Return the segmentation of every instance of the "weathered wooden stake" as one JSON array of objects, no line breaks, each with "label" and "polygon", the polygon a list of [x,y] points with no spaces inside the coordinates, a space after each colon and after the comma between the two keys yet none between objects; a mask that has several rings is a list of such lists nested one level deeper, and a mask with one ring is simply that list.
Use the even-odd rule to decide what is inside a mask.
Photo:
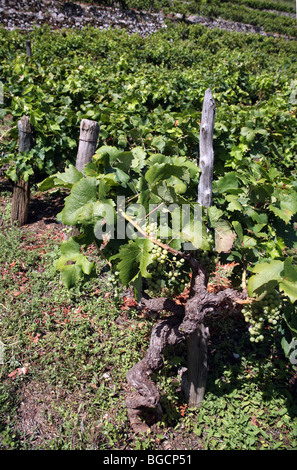
[{"label": "weathered wooden stake", "polygon": [[[20,178],[13,186],[13,190],[11,212],[11,223],[18,222],[19,225],[24,225],[27,221],[30,199],[30,184],[29,180],[25,181]],[[28,116],[24,116],[18,121],[19,143],[19,151],[20,153],[31,150],[33,145],[32,130]]]},{"label": "weathered wooden stake", "polygon": [[[202,323],[196,331],[186,339],[187,346],[188,366],[183,388],[188,402],[189,406],[199,406],[203,400],[206,388],[207,378],[208,373],[207,346],[209,334],[208,328]],[[200,157],[199,164],[201,171],[198,188],[198,203],[204,207],[210,207],[212,203],[212,188],[214,159],[213,144],[213,137],[215,114],[215,105],[210,88],[205,93],[202,112],[200,135]]]},{"label": "weathered wooden stake", "polygon": [[26,48],[27,56],[30,57],[32,56],[31,43],[31,41],[30,40],[26,40]]},{"label": "weathered wooden stake", "polygon": [[213,137],[215,117],[215,103],[212,96],[211,90],[207,89],[205,93],[201,120],[200,135],[200,154],[199,165],[201,172],[198,188],[198,203],[205,207],[210,207],[212,203],[212,192],[213,170],[214,160],[213,141]]},{"label": "weathered wooden stake", "polygon": [[97,122],[90,120],[84,119],[81,121],[80,130],[79,144],[76,162],[76,168],[80,171],[82,171],[85,165],[89,162],[91,162],[92,158],[95,153],[98,139],[99,135],[99,126]]},{"label": "weathered wooden stake", "polygon": [[197,330],[187,338],[186,344],[187,346],[187,357],[188,367],[185,379],[183,385],[183,390],[189,406],[199,406],[203,400],[205,392],[208,372],[208,344],[209,330],[202,323]]},{"label": "weathered wooden stake", "polygon": [[[76,161],[76,168],[82,172],[86,164],[92,161],[92,158],[95,153],[97,145],[99,134],[99,126],[97,122],[91,120],[83,119],[80,126],[80,133],[78,151]],[[65,234],[64,239],[67,240],[72,236],[79,236],[79,231],[74,225],[69,232]]]}]

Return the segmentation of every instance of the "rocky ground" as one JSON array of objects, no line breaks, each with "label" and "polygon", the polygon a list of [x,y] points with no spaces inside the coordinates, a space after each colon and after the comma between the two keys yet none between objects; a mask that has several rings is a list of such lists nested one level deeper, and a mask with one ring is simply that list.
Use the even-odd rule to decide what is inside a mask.
[{"label": "rocky ground", "polygon": [[167,15],[166,17],[161,13],[151,13],[132,10],[123,10],[119,8],[113,8],[86,3],[76,2],[65,2],[57,0],[20,0],[17,2],[14,0],[0,0],[0,24],[6,29],[11,30],[18,28],[22,30],[29,30],[36,26],[41,26],[47,23],[52,29],[69,28],[74,28],[79,29],[85,26],[89,25],[103,29],[117,27],[124,28],[130,33],[137,33],[146,36],[166,26],[165,19],[173,21],[185,21],[191,24],[199,23],[209,28],[215,28],[242,33],[256,33],[269,36],[278,36],[264,31],[262,27],[257,27],[247,24],[229,21],[218,18],[212,19],[197,15],[190,15],[185,18],[179,14]]},{"label": "rocky ground", "polygon": [[148,35],[165,26],[163,15],[159,13],[155,14],[150,14],[146,12],[139,12],[127,10],[124,11],[118,8],[113,8],[76,2],[62,2],[58,0],[20,0],[16,2],[13,0],[0,0],[0,24],[10,30],[17,28],[24,30],[28,30],[32,29],[34,25],[38,27],[47,24],[54,29],[67,28],[75,28],[79,29],[85,26],[89,25],[103,29],[111,27],[119,27],[127,29],[131,33],[139,33],[142,35]]}]

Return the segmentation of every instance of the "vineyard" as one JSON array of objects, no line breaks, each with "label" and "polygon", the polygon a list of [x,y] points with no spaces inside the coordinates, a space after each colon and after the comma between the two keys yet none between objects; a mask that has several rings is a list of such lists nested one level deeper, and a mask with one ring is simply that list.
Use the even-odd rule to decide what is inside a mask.
[{"label": "vineyard", "polygon": [[[117,2],[116,8],[144,10],[151,15],[162,13],[165,22],[148,35],[111,26],[107,29],[91,26],[53,28],[43,23],[26,29],[0,29],[0,120],[1,293],[0,304],[0,449],[123,450],[218,450],[297,449],[297,186],[296,163],[297,141],[297,30],[295,2],[270,0],[204,1],[139,1]],[[204,169],[202,159],[207,97],[213,113],[211,194],[199,205]],[[28,201],[24,220],[15,220],[15,191],[24,188]],[[92,157],[81,167],[77,165],[81,148],[93,144]],[[85,123],[96,124],[96,138],[82,137]],[[238,33],[230,27],[231,21],[254,28],[253,32]],[[199,241],[196,235],[196,206],[200,207]],[[116,3],[108,1],[92,3],[111,9]],[[176,221],[186,218],[186,227],[176,230]],[[198,380],[192,368],[202,368]],[[65,13],[67,2],[57,2]]]}]

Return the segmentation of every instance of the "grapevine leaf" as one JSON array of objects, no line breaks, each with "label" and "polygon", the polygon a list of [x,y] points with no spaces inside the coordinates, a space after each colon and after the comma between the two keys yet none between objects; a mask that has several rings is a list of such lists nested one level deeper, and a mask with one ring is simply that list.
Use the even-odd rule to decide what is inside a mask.
[{"label": "grapevine leaf", "polygon": [[61,271],[61,277],[64,284],[67,288],[71,287],[84,275],[82,274],[90,275],[93,269],[94,263],[88,261],[85,255],[80,252],[80,244],[73,239],[73,237],[70,237],[69,240],[65,241],[61,244],[60,250],[61,254],[60,258],[56,261],[55,266],[58,271]]},{"label": "grapevine leaf", "polygon": [[217,221],[224,213],[222,210],[213,205],[208,208],[207,209],[209,220],[211,226],[214,227]]},{"label": "grapevine leaf", "polygon": [[294,303],[297,299],[297,286],[296,282],[290,281],[286,279],[284,279],[279,282],[279,286],[282,291],[287,295],[292,303]]},{"label": "grapevine leaf", "polygon": [[297,268],[292,263],[292,258],[287,258],[284,262],[284,266],[283,277],[279,284],[280,288],[290,299],[293,304],[297,299]]},{"label": "grapevine leaf", "polygon": [[235,172],[229,172],[224,176],[218,179],[217,182],[214,182],[214,188],[220,193],[225,193],[230,191],[231,190],[237,190],[239,185],[239,181],[237,176]]},{"label": "grapevine leaf", "polygon": [[253,269],[254,275],[251,276],[248,282],[247,290],[250,297],[253,297],[253,295],[259,295],[265,292],[269,291],[275,287],[281,279],[281,274],[284,268],[284,262],[279,260],[273,260],[270,262],[262,262],[257,264]]},{"label": "grapevine leaf", "polygon": [[141,147],[136,147],[131,150],[132,156],[133,154],[133,159],[131,163],[131,166],[134,170],[139,172],[144,166],[146,157],[146,153],[144,151]]},{"label": "grapevine leaf", "polygon": [[287,223],[291,220],[292,216],[297,213],[297,192],[293,192],[290,194],[281,194],[280,196],[279,207],[273,204],[269,204],[269,209],[276,215]]},{"label": "grapevine leaf", "polygon": [[240,242],[242,242],[243,238],[243,233],[242,224],[241,226],[240,222],[236,221],[232,221],[232,224],[235,230],[237,235]]},{"label": "grapevine leaf", "polygon": [[234,240],[236,236],[236,235],[231,228],[229,223],[228,222],[223,220],[219,220],[215,225],[215,241],[216,249],[219,253],[221,252],[225,252],[225,253],[230,251],[233,245]]},{"label": "grapevine leaf", "polygon": [[63,187],[71,189],[74,184],[79,181],[82,177],[82,173],[77,170],[73,165],[69,165],[62,174],[59,172],[54,175],[50,176],[41,182],[38,186],[40,191],[45,191],[55,187]]},{"label": "grapevine leaf", "polygon": [[162,201],[168,204],[174,203],[176,200],[176,195],[175,191],[173,187],[168,186],[165,180],[164,180],[154,185],[154,186],[152,190],[155,194],[159,196]]},{"label": "grapevine leaf", "polygon": [[251,248],[256,246],[257,244],[256,240],[253,238],[249,236],[244,235],[242,243],[242,246],[245,248]]},{"label": "grapevine leaf", "polygon": [[174,176],[179,179],[183,181],[190,182],[190,173],[188,169],[182,166],[173,165],[167,164],[155,164],[149,168],[145,175],[145,177],[149,184],[152,185],[156,184],[158,182],[171,177]]},{"label": "grapevine leaf", "polygon": [[61,220],[64,225],[75,225],[78,223],[83,223],[87,224],[93,221],[94,204],[97,199],[97,180],[93,177],[86,177],[81,179],[73,185],[71,193],[65,200],[65,205],[61,213]]},{"label": "grapevine leaf", "polygon": [[80,265],[76,264],[72,265],[65,265],[61,271],[61,279],[66,288],[69,289],[75,285],[82,277],[82,269]]},{"label": "grapevine leaf", "polygon": [[120,260],[117,265],[117,269],[120,271],[119,277],[123,284],[127,286],[133,281],[141,274],[142,277],[151,277],[147,270],[148,265],[152,263],[152,257],[151,250],[153,245],[152,241],[145,238],[137,238],[134,240],[130,240],[129,243],[122,246],[119,251],[118,256]]}]

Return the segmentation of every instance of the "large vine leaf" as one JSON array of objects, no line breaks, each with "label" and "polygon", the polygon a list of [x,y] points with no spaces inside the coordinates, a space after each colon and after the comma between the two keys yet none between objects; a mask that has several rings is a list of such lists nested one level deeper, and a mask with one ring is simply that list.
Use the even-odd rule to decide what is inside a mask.
[{"label": "large vine leaf", "polygon": [[297,213],[297,192],[293,191],[289,194],[282,194],[280,195],[280,199],[278,203],[274,203],[269,205],[269,209],[276,215],[287,223],[291,220],[292,216]]},{"label": "large vine leaf", "polygon": [[273,260],[269,262],[264,262],[258,263],[252,270],[253,274],[248,281],[247,289],[249,297],[253,297],[254,295],[259,296],[268,292],[278,285],[278,283],[281,279],[281,274],[284,268],[284,262],[280,260]]},{"label": "large vine leaf", "polygon": [[230,251],[233,245],[236,235],[232,229],[231,229],[230,225],[227,221],[223,220],[218,220],[215,224],[215,241],[216,249],[219,253],[223,252],[226,253]]},{"label": "large vine leaf", "polygon": [[96,177],[86,177],[81,179],[73,185],[71,193],[65,200],[65,205],[61,213],[61,220],[64,225],[75,225],[80,223],[91,224],[94,220],[94,206],[97,200],[97,192],[98,190]]},{"label": "large vine leaf", "polygon": [[279,284],[280,288],[289,298],[292,303],[294,303],[297,299],[297,267],[292,264],[292,258],[287,258],[284,262],[284,268],[283,275],[282,279]]},{"label": "large vine leaf", "polygon": [[152,276],[147,272],[147,268],[152,262],[152,257],[151,250],[153,246],[153,242],[146,238],[137,238],[133,240],[130,240],[128,244],[123,245],[116,256],[120,260],[117,264],[117,268],[120,273],[119,276],[122,282],[126,286],[134,282],[140,275],[145,278]]},{"label": "large vine leaf", "polygon": [[38,186],[40,191],[45,191],[55,187],[62,187],[71,189],[73,185],[79,181],[82,178],[83,174],[72,165],[69,165],[63,173],[59,172],[55,174],[50,176],[41,182]]},{"label": "large vine leaf", "polygon": [[61,255],[55,264],[56,269],[61,272],[61,276],[63,284],[68,288],[72,287],[85,274],[90,275],[94,267],[94,263],[90,262],[87,258],[81,251],[81,245],[72,238],[74,237],[70,237],[69,240],[65,241],[61,244],[60,249]]},{"label": "large vine leaf", "polygon": [[268,292],[277,286],[287,295],[293,304],[297,299],[297,267],[292,264],[292,258],[288,258],[284,261],[278,260],[273,260],[269,262],[261,262],[256,265],[253,270],[254,275],[249,278],[248,285],[248,293],[251,297],[254,295],[258,295]]}]

